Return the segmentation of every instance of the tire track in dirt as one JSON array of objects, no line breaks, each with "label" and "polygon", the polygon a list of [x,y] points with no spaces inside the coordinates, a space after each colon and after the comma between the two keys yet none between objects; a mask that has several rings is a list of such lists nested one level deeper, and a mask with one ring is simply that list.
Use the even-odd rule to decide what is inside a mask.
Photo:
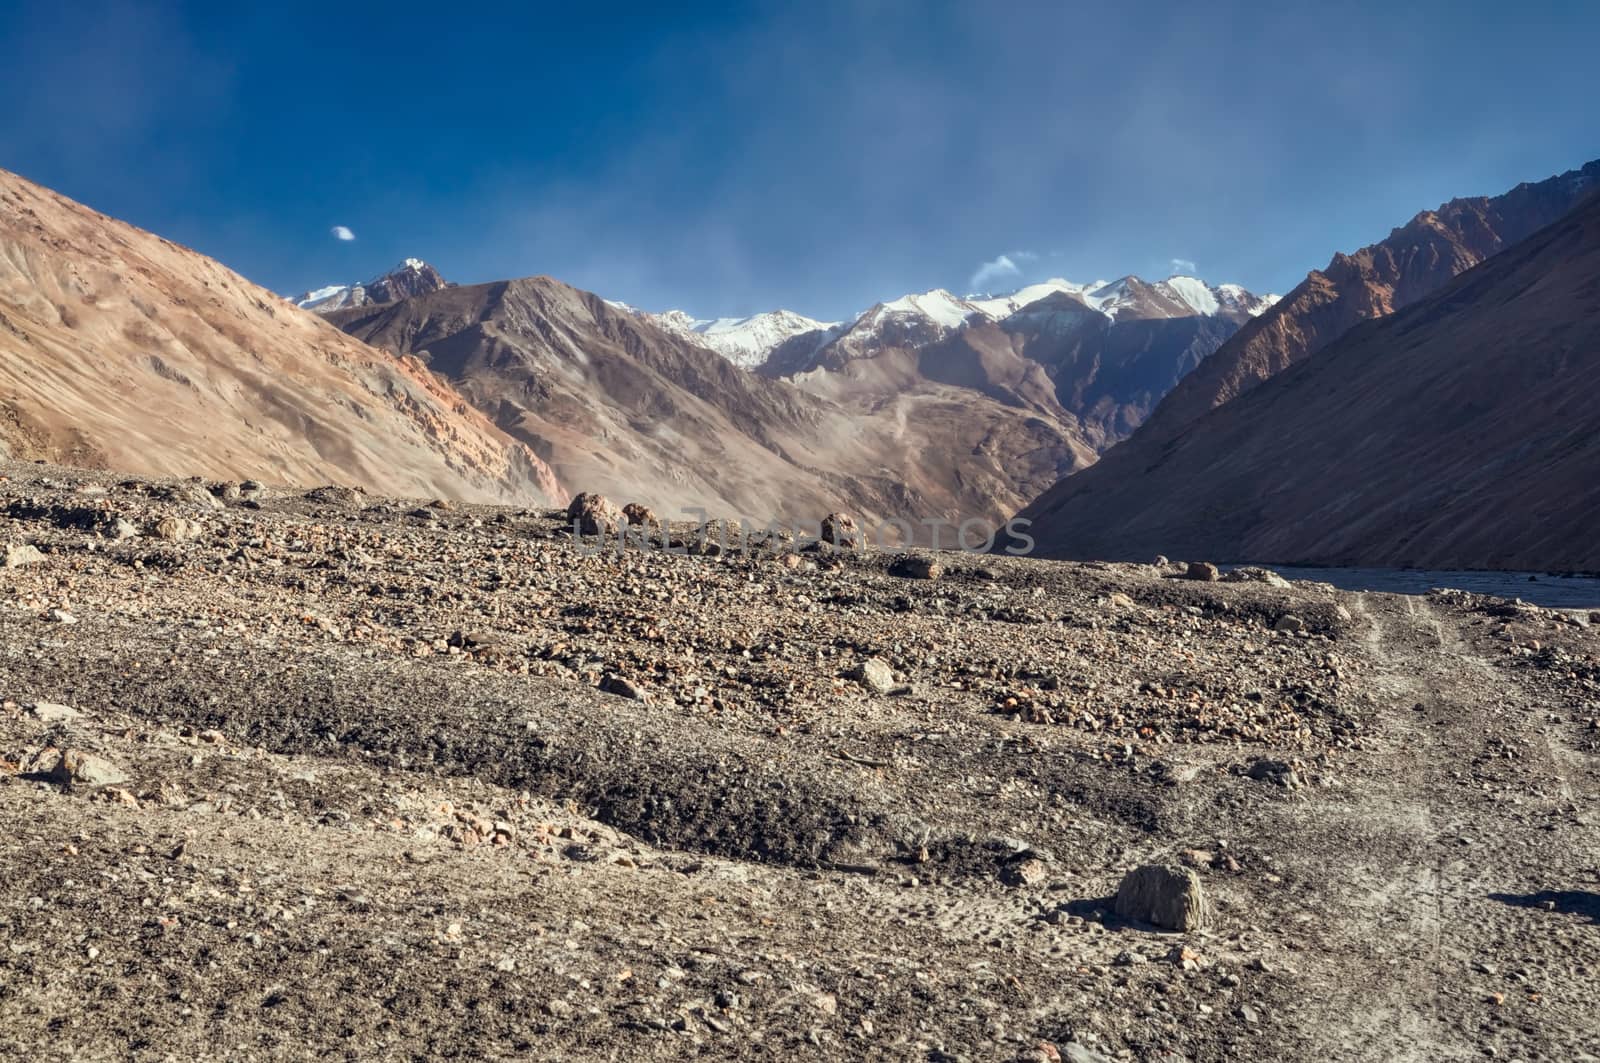
[{"label": "tire track in dirt", "polygon": [[1345,903],[1328,911],[1331,954],[1316,965],[1330,992],[1313,1007],[1312,1030],[1326,1031],[1326,1056],[1331,1059],[1434,1060],[1481,1058],[1487,1053],[1553,1059],[1578,1058],[1563,1040],[1583,1035],[1543,1014],[1536,1023],[1519,1010],[1549,1006],[1536,986],[1550,945],[1528,911],[1496,898],[1532,892],[1561,868],[1592,845],[1517,821],[1480,768],[1494,749],[1520,750],[1512,778],[1520,812],[1552,802],[1553,792],[1573,800],[1567,760],[1552,746],[1539,701],[1510,674],[1473,649],[1454,619],[1426,598],[1363,595],[1349,603],[1363,623],[1362,647],[1372,669],[1368,688],[1388,703],[1379,706],[1385,748],[1365,766],[1357,801],[1342,808],[1351,837],[1366,835],[1367,858],[1345,870],[1348,879],[1328,892]]}]

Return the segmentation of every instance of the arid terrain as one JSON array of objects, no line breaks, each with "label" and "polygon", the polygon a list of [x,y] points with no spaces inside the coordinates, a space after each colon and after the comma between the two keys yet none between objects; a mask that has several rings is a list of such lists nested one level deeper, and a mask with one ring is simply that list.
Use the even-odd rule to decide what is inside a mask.
[{"label": "arid terrain", "polygon": [[[1346,594],[1251,573],[1199,581],[1181,564],[1082,564],[944,553],[933,574],[880,551],[780,543],[708,556],[641,548],[605,553],[574,544],[562,512],[387,499],[354,491],[139,479],[18,462],[0,466],[0,830],[6,853],[0,912],[0,1056],[8,1058],[878,1058],[948,1060],[1578,1060],[1600,1058],[1600,830],[1600,637],[1589,617],[1446,593],[1420,597]],[[1209,924],[1181,935],[1117,919],[1111,899],[1125,871],[1149,863],[1189,866],[1209,898]]]},{"label": "arid terrain", "polygon": [[566,496],[553,473],[529,448],[505,435],[420,362],[376,352],[206,257],[0,169],[0,455],[160,475],[205,473],[307,483],[331,480],[391,492],[440,492],[456,497],[524,504]]}]

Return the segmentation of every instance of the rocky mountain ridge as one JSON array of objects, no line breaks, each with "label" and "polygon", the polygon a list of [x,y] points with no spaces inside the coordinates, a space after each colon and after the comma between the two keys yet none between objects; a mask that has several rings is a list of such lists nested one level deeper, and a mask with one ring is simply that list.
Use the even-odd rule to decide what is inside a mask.
[{"label": "rocky mountain ridge", "polygon": [[1361,322],[1388,315],[1439,290],[1459,274],[1558,220],[1600,184],[1600,159],[1540,182],[1526,182],[1501,195],[1459,198],[1420,213],[1381,241],[1350,254],[1336,253],[1326,268],[1309,273],[1306,280],[1240,331],[1163,400],[1140,439],[1141,446],[1158,447],[1207,410],[1228,401],[1321,349]]},{"label": "rocky mountain ridge", "polygon": [[391,270],[361,284],[327,286],[290,297],[290,301],[301,308],[323,313],[345,308],[373,304],[381,305],[442,289],[451,286],[435,268],[421,259],[407,258]]},{"label": "rocky mountain ridge", "polygon": [[[1592,383],[1600,369],[1600,195],[1593,195],[1565,218],[1460,274],[1450,284],[1385,317],[1355,327],[1322,349],[1203,415],[1174,437],[1141,469],[1119,461],[1115,481],[1094,471],[1070,477],[1022,512],[1041,551],[1054,556],[1121,558],[1170,553],[1230,560],[1338,565],[1600,571],[1600,551],[1592,532],[1600,501],[1594,469],[1600,466],[1600,409],[1592,400]],[[1431,217],[1419,227],[1439,232]],[[1464,216],[1483,217],[1476,204]]]}]

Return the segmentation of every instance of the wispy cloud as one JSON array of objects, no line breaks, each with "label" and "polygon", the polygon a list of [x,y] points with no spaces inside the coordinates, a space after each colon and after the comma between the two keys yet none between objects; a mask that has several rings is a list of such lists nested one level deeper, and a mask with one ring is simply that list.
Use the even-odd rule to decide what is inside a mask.
[{"label": "wispy cloud", "polygon": [[357,237],[351,229],[343,225],[335,225],[330,230],[331,234],[339,241],[354,241]]},{"label": "wispy cloud", "polygon": [[1198,271],[1196,263],[1192,260],[1175,257],[1170,259],[1169,266],[1172,274],[1190,276],[1195,275]]},{"label": "wispy cloud", "polygon": [[975,291],[981,291],[994,282],[1003,278],[1020,276],[1022,271],[1016,263],[1017,258],[1027,262],[1036,257],[1030,252],[1016,252],[1011,254],[1003,254],[992,260],[982,263],[970,278],[970,288]]}]

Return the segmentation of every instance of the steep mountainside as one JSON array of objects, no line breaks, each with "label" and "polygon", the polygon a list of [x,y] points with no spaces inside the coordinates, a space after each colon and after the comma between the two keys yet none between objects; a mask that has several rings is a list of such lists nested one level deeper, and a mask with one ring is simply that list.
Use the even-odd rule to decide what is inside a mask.
[{"label": "steep mountainside", "polygon": [[563,493],[549,470],[524,446],[508,438],[415,360],[397,360],[353,340],[205,257],[82,206],[10,173],[0,171],[0,452],[153,475],[180,473],[284,483],[339,483],[399,494],[543,502]]},{"label": "steep mountainside", "polygon": [[1600,570],[1600,479],[1600,408],[1592,396],[1600,365],[1600,196],[1594,196],[1561,221],[1473,268],[1440,291],[1389,317],[1357,327],[1317,354],[1201,417],[1125,481],[1109,483],[1089,474],[1070,478],[1024,511],[1042,552],[1053,556],[1142,559],[1156,554],[1236,560],[1368,565]]},{"label": "steep mountainside", "polygon": [[[1316,352],[1359,323],[1389,314],[1442,288],[1457,275],[1561,218],[1600,182],[1599,159],[1577,170],[1536,183],[1525,183],[1500,196],[1455,199],[1432,211],[1423,211],[1382,241],[1349,255],[1336,254],[1326,269],[1315,272],[1208,358],[1161,402],[1133,445],[1143,448],[1159,447],[1202,414]],[[1101,476],[1124,475],[1120,464]]]},{"label": "steep mountainside", "polygon": [[1010,498],[1025,501],[1028,491],[1093,458],[1071,423],[1021,413],[1006,403],[951,386],[929,387],[869,409],[847,410],[827,397],[746,372],[698,343],[643,316],[545,277],[443,290],[388,306],[337,311],[329,319],[369,343],[421,357],[513,435],[529,443],[570,486],[641,500],[667,516],[697,506],[717,515],[806,521],[843,506],[871,518],[1003,518]]},{"label": "steep mountainside", "polygon": [[322,313],[344,308],[375,304],[385,304],[442,289],[451,286],[435,268],[420,259],[407,258],[390,271],[364,283],[351,285],[335,285],[305,292],[290,299],[296,306]]}]

